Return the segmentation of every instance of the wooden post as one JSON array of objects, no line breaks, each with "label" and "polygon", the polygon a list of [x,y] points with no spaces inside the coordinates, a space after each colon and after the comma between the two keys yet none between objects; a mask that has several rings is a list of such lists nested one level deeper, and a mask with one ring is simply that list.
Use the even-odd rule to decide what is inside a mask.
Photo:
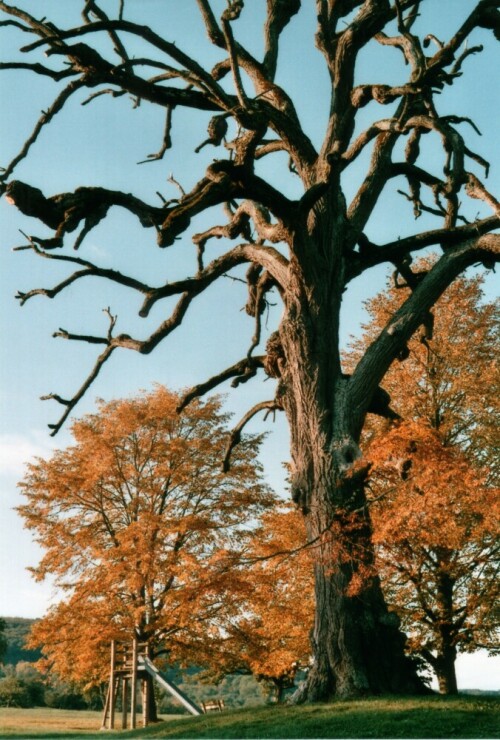
[{"label": "wooden post", "polygon": [[147,727],[149,723],[149,683],[146,676],[142,681],[142,705],[143,723],[143,727]]},{"label": "wooden post", "polygon": [[109,729],[114,729],[115,709],[115,700],[116,696],[115,687],[115,642],[114,639],[111,643],[111,657],[110,680],[110,696],[109,709],[110,713],[109,724]]},{"label": "wooden post", "polygon": [[126,676],[122,676],[121,681],[122,679],[122,729],[127,729],[127,718],[128,714],[127,699],[128,678]]},{"label": "wooden post", "polygon": [[111,691],[112,691],[112,685],[113,684],[109,683],[107,691],[104,709],[102,722],[101,726],[101,730],[105,730],[109,711]]},{"label": "wooden post", "polygon": [[[149,708],[150,710],[149,702],[150,696],[149,698],[150,683],[148,677],[146,673],[143,673],[143,682],[142,686],[143,690],[142,694],[143,700],[143,727],[148,726],[150,717],[149,714]],[[149,644],[146,642],[143,649],[144,653],[144,656],[147,660],[149,657]]]},{"label": "wooden post", "polygon": [[136,729],[136,705],[137,683],[137,674],[138,652],[138,646],[137,639],[135,636],[132,643],[132,655],[131,678],[131,728]]}]

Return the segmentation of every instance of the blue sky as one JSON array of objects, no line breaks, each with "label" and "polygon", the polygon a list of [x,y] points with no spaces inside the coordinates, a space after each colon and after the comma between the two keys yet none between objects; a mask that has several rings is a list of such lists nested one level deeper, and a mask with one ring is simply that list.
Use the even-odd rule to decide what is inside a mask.
[{"label": "blue sky", "polygon": [[[0,376],[0,615],[40,616],[54,597],[49,584],[34,584],[25,569],[38,560],[40,554],[12,508],[20,501],[16,488],[26,461],[70,441],[67,428],[51,440],[46,425],[57,420],[61,407],[38,399],[49,391],[72,396],[94,363],[94,348],[50,338],[59,326],[75,332],[106,333],[105,307],[118,315],[117,329],[142,337],[164,318],[168,305],[157,305],[147,320],[137,318],[140,298],[95,279],[82,281],[53,301],[37,296],[21,309],[13,297],[17,291],[54,285],[68,271],[26,252],[11,252],[11,248],[24,242],[19,229],[42,236],[50,233],[0,200],[0,321],[1,343]],[[171,174],[189,191],[218,151],[206,146],[198,156],[192,151],[204,138],[209,115],[199,117],[183,111],[174,111],[173,146],[162,162],[136,165],[161,146],[163,112],[145,104],[133,111],[130,99],[102,96],[82,109],[82,93],[44,130],[25,161],[16,170],[15,177],[42,188],[47,195],[93,184],[128,191],[158,205],[157,190],[170,199],[178,194],[168,179]],[[131,395],[157,381],[177,389],[198,383],[245,355],[254,324],[240,308],[246,302],[242,285],[226,279],[220,293],[212,289],[192,309],[184,326],[146,358],[125,350],[115,354],[76,411],[79,416],[94,409],[95,397],[110,398]],[[114,208],[110,218],[88,236],[80,256],[156,283],[177,278],[193,265],[196,253],[186,238],[167,251],[157,249],[153,233],[138,228],[131,216]],[[278,80],[292,94],[305,129],[316,145],[321,141],[328,109],[328,81],[321,57],[312,44],[315,27],[313,0],[303,0],[303,10],[285,31],[281,48],[283,62]],[[499,168],[494,166],[499,109],[498,96],[492,101],[493,74],[498,65],[490,34],[479,30],[470,43],[484,43],[488,47],[465,64],[463,77],[437,100],[441,112],[472,116],[484,136],[467,132],[469,145],[493,163],[488,187],[498,192]],[[0,72],[0,166],[6,166],[24,143],[39,115],[57,95],[56,83],[21,72]],[[151,25],[200,61],[212,65],[220,58],[205,36],[194,0],[126,0],[126,17]],[[395,194],[385,197],[377,221],[369,224],[369,236],[379,243],[432,226],[432,220],[424,215],[416,225],[407,202]],[[396,49],[373,45],[360,59],[357,82],[400,82],[407,72]],[[421,31],[446,38],[471,8],[471,0],[426,0],[418,22]],[[362,300],[384,287],[385,269],[379,269],[366,280],[356,280],[344,298],[342,341],[359,332],[364,318]],[[286,423],[279,418],[269,428],[263,457],[270,482],[279,489],[283,486],[282,463],[289,457]],[[233,31],[258,56],[262,47],[261,24],[265,3],[261,0],[247,0],[245,12]],[[228,397],[228,408],[240,415],[256,402],[273,396],[271,384],[248,383]],[[481,656],[463,657],[471,662],[460,672],[462,686],[496,686],[492,663]],[[80,0],[43,0],[43,14],[64,26],[79,24]],[[298,195],[297,182],[288,176],[285,157],[264,160],[261,172],[292,197]],[[1,59],[9,59],[27,39],[26,35],[0,28]],[[347,195],[354,193],[367,162],[362,155],[345,182]],[[443,161],[440,150],[430,135],[426,144],[429,167],[439,173]],[[39,16],[40,0],[19,0],[19,4]],[[280,315],[278,305],[270,311],[269,329]],[[111,13],[116,12],[117,0],[101,3]],[[200,219],[195,224],[196,232],[214,223]],[[374,112],[370,105],[363,111],[362,126]],[[496,289],[491,276],[486,284],[491,295]],[[388,109],[377,109],[376,118],[387,117]],[[218,0],[212,4],[220,11],[226,3]],[[138,44],[132,51],[138,56],[145,51]],[[211,257],[221,247],[210,245]]]}]

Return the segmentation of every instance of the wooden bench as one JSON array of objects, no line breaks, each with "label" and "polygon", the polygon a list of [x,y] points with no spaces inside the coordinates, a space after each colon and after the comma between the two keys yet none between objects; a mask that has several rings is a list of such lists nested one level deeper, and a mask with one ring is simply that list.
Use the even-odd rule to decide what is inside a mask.
[{"label": "wooden bench", "polygon": [[225,705],[224,700],[220,699],[210,700],[205,702],[201,702],[201,706],[205,714],[212,711],[223,711]]}]

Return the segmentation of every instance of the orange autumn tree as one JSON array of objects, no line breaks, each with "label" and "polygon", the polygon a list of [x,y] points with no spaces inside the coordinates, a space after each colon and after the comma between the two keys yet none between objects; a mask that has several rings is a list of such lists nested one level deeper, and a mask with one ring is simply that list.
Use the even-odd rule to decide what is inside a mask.
[{"label": "orange autumn tree", "polygon": [[261,438],[245,436],[235,452],[230,472],[223,474],[220,464],[227,441],[226,417],[218,399],[194,403],[180,416],[176,412],[180,397],[162,387],[133,399],[100,404],[98,413],[86,416],[72,425],[74,444],[30,465],[21,487],[26,502],[18,510],[46,554],[33,572],[39,581],[50,575],[67,596],[33,627],[32,644],[42,646],[49,667],[65,678],[97,684],[107,677],[110,639],[116,639],[148,641],[152,655],[166,650],[172,663],[190,655],[190,647],[217,637],[217,626],[239,604],[238,590],[247,587],[237,569],[228,567],[243,550],[263,511],[274,505],[275,497],[263,481],[256,457]]},{"label": "orange autumn tree", "polygon": [[498,525],[500,513],[498,489],[488,484],[488,471],[476,468],[459,449],[443,445],[436,431],[422,423],[406,422],[375,439],[371,446],[371,484],[374,501],[372,508],[374,539],[388,601],[401,619],[403,628],[409,633],[409,649],[424,658],[436,675],[441,693],[457,693],[455,662],[458,652],[472,652],[481,646],[498,652],[499,639],[498,598],[500,594]]},{"label": "orange autumn tree", "polygon": [[231,672],[250,673],[265,686],[269,694],[278,702],[282,700],[285,689],[292,687],[298,670],[308,667],[312,654],[310,636],[314,619],[314,589],[313,568],[314,548],[307,544],[303,516],[293,505],[282,503],[263,514],[258,527],[254,530],[242,561],[247,579],[247,588],[241,592],[240,613],[228,621],[225,627],[225,637],[220,646],[220,654],[212,653],[212,675],[219,676]]},{"label": "orange autumn tree", "polygon": [[[386,595],[411,635],[410,648],[422,655],[436,673],[442,693],[456,692],[455,661],[457,652],[492,646],[495,620],[492,604],[499,556],[491,535],[496,523],[492,501],[498,481],[499,453],[497,430],[500,392],[497,355],[499,326],[498,305],[484,300],[482,277],[460,278],[441,296],[420,334],[411,340],[400,361],[393,364],[384,382],[393,406],[408,423],[387,433],[387,425],[372,418],[364,433],[375,438],[370,452],[376,462],[371,472],[371,491],[375,533]],[[353,362],[410,290],[400,273],[395,273],[393,284],[366,304],[371,318],[362,339],[355,343],[347,362]],[[432,267],[432,257],[416,263],[415,273],[422,276]]]}]

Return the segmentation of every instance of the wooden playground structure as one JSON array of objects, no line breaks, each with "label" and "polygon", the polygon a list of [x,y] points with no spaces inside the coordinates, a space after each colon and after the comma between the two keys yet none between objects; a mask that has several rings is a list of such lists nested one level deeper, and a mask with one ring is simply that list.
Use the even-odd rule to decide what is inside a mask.
[{"label": "wooden playground structure", "polygon": [[111,642],[110,678],[104,711],[101,729],[114,729],[118,695],[121,696],[121,727],[126,730],[129,725],[132,730],[137,727],[137,697],[139,685],[141,689],[142,724],[145,728],[149,723],[149,714],[151,683],[150,677],[161,686],[183,705],[192,715],[201,715],[204,711],[187,697],[183,692],[163,675],[149,658],[149,645],[133,639],[131,643]]}]

